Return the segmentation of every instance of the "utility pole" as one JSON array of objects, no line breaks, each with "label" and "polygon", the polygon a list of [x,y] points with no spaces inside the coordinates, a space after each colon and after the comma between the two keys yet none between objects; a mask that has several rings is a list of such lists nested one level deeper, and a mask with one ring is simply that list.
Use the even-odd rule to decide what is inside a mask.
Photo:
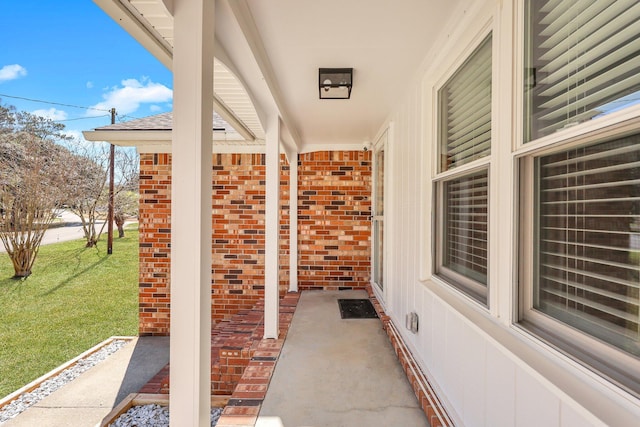
[{"label": "utility pole", "polygon": [[[113,247],[113,233],[114,211],[114,170],[115,148],[114,144],[110,144],[109,178],[109,186],[108,209],[108,215],[107,219],[108,223],[108,242],[107,253],[112,255]],[[116,109],[112,107],[111,112],[111,125],[115,124]]]}]

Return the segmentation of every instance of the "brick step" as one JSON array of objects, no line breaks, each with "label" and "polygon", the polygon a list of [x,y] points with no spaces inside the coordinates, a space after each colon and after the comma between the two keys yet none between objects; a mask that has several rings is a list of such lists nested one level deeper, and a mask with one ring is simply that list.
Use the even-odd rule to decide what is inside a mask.
[{"label": "brick step", "polygon": [[[230,319],[217,323],[212,329],[211,355],[212,359],[211,379],[212,395],[225,395],[232,394],[257,349],[264,334],[264,300],[259,300],[252,309],[240,311]],[[290,325],[299,297],[299,293],[287,293],[280,301],[280,325],[279,338],[284,339]],[[140,390],[140,393],[168,394],[170,368],[168,363]]]}]

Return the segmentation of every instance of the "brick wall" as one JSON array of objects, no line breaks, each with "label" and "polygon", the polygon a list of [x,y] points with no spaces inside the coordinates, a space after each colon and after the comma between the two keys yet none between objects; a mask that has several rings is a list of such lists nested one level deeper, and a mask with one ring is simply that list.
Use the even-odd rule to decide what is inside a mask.
[{"label": "brick wall", "polygon": [[171,181],[171,156],[167,154],[140,154],[140,185],[139,229],[140,233],[139,254],[139,334],[144,335],[150,334],[163,335],[169,335],[170,295],[170,243]]},{"label": "brick wall", "polygon": [[298,203],[299,251],[299,259],[298,272],[300,289],[324,289],[328,290],[345,289],[364,289],[370,280],[371,253],[370,234],[371,194],[371,152],[357,151],[346,152],[318,152],[299,155],[299,199]]},{"label": "brick wall", "polygon": [[[264,258],[265,236],[264,220],[265,206],[265,154],[216,154],[213,158],[213,243],[212,266],[213,281],[212,288],[212,317],[214,321],[229,318],[240,310],[252,308],[264,294]],[[288,269],[288,197],[288,165],[284,156],[281,156],[281,181],[287,181],[287,186],[281,186],[280,203],[286,210],[281,212],[281,246],[280,266],[281,276],[287,275]],[[288,280],[280,280],[281,295],[288,289]]]},{"label": "brick wall", "polygon": [[[371,153],[362,151],[308,153],[299,156],[298,195],[298,216],[299,250],[298,281],[300,289],[364,289],[370,279]],[[214,154],[212,188],[212,320],[214,324],[229,317],[243,309],[250,309],[264,294],[264,248],[265,156],[261,154]],[[140,160],[140,253],[139,334],[144,335],[165,335],[169,334],[170,262],[171,155],[167,154],[142,154]],[[285,294],[289,284],[289,166],[283,155],[281,162],[280,267],[280,294]]]},{"label": "brick wall", "polygon": [[[212,320],[214,324],[221,320],[229,318],[240,310],[251,308],[264,294],[264,248],[265,156],[260,154],[213,154],[212,199]],[[140,221],[139,334],[144,335],[165,335],[169,334],[170,288],[170,258],[171,158],[170,154],[140,154]],[[288,164],[282,155],[281,166],[281,181],[287,183],[281,187],[281,220],[280,293],[284,294],[288,288],[288,223]]]}]

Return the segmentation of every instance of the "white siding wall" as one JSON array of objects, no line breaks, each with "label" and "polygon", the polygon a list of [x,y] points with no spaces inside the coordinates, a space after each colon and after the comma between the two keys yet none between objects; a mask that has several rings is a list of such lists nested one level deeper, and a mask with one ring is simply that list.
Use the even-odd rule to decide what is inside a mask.
[{"label": "white siding wall", "polygon": [[[511,46],[513,35],[510,30],[514,14],[512,3],[488,1],[468,2],[473,7],[457,11],[450,34],[442,34],[442,49],[426,58],[423,73],[389,120],[393,123],[387,153],[387,172],[385,235],[387,246],[386,308],[409,346],[454,418],[462,426],[582,426],[625,423],[636,414],[640,417],[640,402],[626,395],[511,325],[511,320],[503,314],[511,312],[510,303],[504,296],[513,294],[513,284],[503,278],[512,277],[513,265],[495,276],[498,283],[491,283],[491,291],[503,299],[492,298],[492,304],[500,305],[489,312],[430,277],[432,226],[431,180],[435,139],[434,87],[443,82],[473,48],[473,43],[483,37],[483,28],[492,27],[495,46]],[[501,103],[500,126],[509,126],[513,116],[503,103],[512,99],[512,55],[508,52],[494,53],[494,68],[498,65],[500,79],[492,84],[500,95],[494,105]],[[420,329],[416,335],[404,329],[405,314],[412,311],[419,313]],[[511,147],[509,128],[494,133],[493,147]],[[510,165],[506,165],[500,176],[512,174]],[[559,378],[552,372],[562,372],[565,377]],[[615,415],[618,410],[625,416]]]}]

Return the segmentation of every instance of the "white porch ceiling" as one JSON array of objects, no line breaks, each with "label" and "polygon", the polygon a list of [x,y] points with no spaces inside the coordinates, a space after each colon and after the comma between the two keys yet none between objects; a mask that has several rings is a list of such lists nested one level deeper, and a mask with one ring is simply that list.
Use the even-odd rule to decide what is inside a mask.
[{"label": "white porch ceiling", "polygon": [[[395,106],[418,74],[422,62],[446,28],[454,11],[466,0],[322,0],[216,0],[216,55],[214,89],[219,102],[258,139],[265,138],[261,122],[274,113],[282,117],[290,147],[295,145],[297,151],[360,147],[374,139]],[[94,0],[163,62],[169,66],[173,40],[172,0]],[[351,100],[320,100],[318,96],[318,71],[320,67],[354,68],[353,87]],[[128,9],[129,23],[113,15],[113,9]]]},{"label": "white porch ceiling", "polygon": [[[247,0],[248,4],[280,85],[284,101],[304,144],[360,144],[373,140],[385,120],[417,74],[418,68],[456,6],[457,1],[419,0],[323,0]],[[318,71],[320,67],[335,68],[354,68],[353,88],[350,100],[320,100],[318,94]]]}]

